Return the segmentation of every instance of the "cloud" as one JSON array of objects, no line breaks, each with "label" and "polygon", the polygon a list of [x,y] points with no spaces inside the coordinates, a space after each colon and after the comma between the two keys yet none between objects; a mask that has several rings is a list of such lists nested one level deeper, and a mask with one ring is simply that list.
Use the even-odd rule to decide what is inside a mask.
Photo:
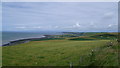
[{"label": "cloud", "polygon": [[108,27],[112,27],[112,24],[109,24]]},{"label": "cloud", "polygon": [[60,28],[59,26],[45,25],[47,26],[27,26],[19,25],[16,27],[14,27],[20,30],[24,30],[22,29],[27,30],[51,30],[56,29],[56,30]]},{"label": "cloud", "polygon": [[81,27],[81,26],[78,21],[75,25],[72,26],[75,27]]},{"label": "cloud", "polygon": [[77,30],[81,29],[82,26],[81,26],[79,22],[74,23],[76,24],[70,26],[62,27],[62,29],[68,29],[72,30],[76,29]]},{"label": "cloud", "polygon": [[89,27],[93,27],[96,28],[97,24],[96,26],[95,22],[91,21],[93,22],[90,22]]},{"label": "cloud", "polygon": [[114,18],[115,13],[111,12],[107,12],[109,13],[105,13],[103,17],[103,18],[108,19]]},{"label": "cloud", "polygon": [[116,24],[110,24],[109,23],[108,28],[115,28],[116,27],[117,29],[118,25]]},{"label": "cloud", "polygon": [[[55,31],[62,30],[60,31],[65,30],[67,31],[72,30],[79,30],[77,31],[84,30],[90,30],[88,31],[100,29],[99,31],[106,29],[107,31],[108,24],[112,24],[117,22],[116,18],[117,14],[116,15],[117,10],[116,5],[117,7],[117,3],[109,3],[89,2],[83,3],[85,2],[37,2],[39,3],[35,2],[18,2],[14,3],[6,2],[4,3],[3,4],[3,11],[5,11],[1,14],[3,14],[3,26],[4,30],[8,30],[10,31],[14,30],[18,31],[24,29],[29,30],[29,29],[38,31],[41,30],[57,30]],[[103,27],[107,27],[105,28],[103,29]],[[16,28],[17,26],[17,29],[13,29]],[[77,21],[79,22],[76,22]],[[92,21],[94,22],[91,22]],[[26,27],[23,27],[24,26]]]},{"label": "cloud", "polygon": [[109,13],[105,13],[104,16],[111,16],[115,14],[112,12],[107,12]]},{"label": "cloud", "polygon": [[54,28],[61,28],[58,26],[54,26]]},{"label": "cloud", "polygon": [[34,28],[39,29],[43,27],[40,26],[35,26],[37,27],[31,27]]},{"label": "cloud", "polygon": [[94,22],[91,22],[90,25],[93,26],[94,26]]},{"label": "cloud", "polygon": [[22,26],[20,27],[15,27],[21,29],[26,29],[28,27]]},{"label": "cloud", "polygon": [[111,31],[116,31],[117,33],[118,29],[118,24],[109,24],[106,28],[106,30]]}]

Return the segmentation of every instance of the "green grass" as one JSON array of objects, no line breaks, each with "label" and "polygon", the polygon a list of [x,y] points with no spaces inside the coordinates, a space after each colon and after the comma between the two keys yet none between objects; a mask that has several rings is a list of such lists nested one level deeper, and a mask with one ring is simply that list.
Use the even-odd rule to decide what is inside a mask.
[{"label": "green grass", "polygon": [[[118,66],[118,43],[113,39],[117,39],[117,33],[95,33],[87,33],[87,36],[75,37],[64,37],[54,38],[39,40],[32,40],[31,42],[17,45],[11,46],[6,46],[2,47],[2,58],[3,62],[2,65],[5,66],[69,66],[71,62],[73,65],[74,66]],[[111,41],[113,45],[108,47],[108,46]],[[93,52],[90,51],[93,50]]]},{"label": "green grass", "polygon": [[69,66],[70,61],[71,62],[76,63],[75,65],[79,65],[77,63],[79,60],[80,56],[88,54],[91,50],[96,48],[99,47],[103,46],[108,40],[89,41],[77,41],[61,40],[51,40],[47,41],[35,41],[28,43],[26,43],[14,46],[7,46],[3,47],[3,66]]},{"label": "green grass", "polygon": [[110,47],[106,46],[106,45],[95,49],[94,48],[92,53],[92,50],[90,54],[81,56],[82,60],[79,65],[82,66],[119,66],[118,55],[118,48],[119,50],[118,45],[116,41],[111,41],[114,43],[113,46],[108,46]]}]

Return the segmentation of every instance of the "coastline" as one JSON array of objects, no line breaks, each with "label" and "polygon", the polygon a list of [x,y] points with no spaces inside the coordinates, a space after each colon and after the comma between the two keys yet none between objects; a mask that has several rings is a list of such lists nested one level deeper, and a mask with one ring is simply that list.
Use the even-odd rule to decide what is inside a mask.
[{"label": "coastline", "polygon": [[51,35],[62,35],[62,32],[46,32],[48,31],[41,32],[43,31],[39,32],[15,32],[9,31],[11,32],[5,31],[3,31],[1,36],[1,40],[0,44],[1,42],[0,46],[2,46],[9,45],[7,44],[13,41],[24,40],[31,39],[35,38],[33,39],[38,38],[45,37],[46,36],[47,37]]},{"label": "coastline", "polygon": [[25,43],[27,43],[33,40],[39,40],[51,38],[50,36],[52,35],[43,35],[42,37],[38,38],[30,38],[20,39],[7,42],[9,43],[3,44],[1,45],[4,46],[8,46],[20,44]]}]

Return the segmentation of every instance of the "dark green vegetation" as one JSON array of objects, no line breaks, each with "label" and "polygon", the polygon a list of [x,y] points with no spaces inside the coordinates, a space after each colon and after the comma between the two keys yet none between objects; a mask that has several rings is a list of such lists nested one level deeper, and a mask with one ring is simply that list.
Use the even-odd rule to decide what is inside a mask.
[{"label": "dark green vegetation", "polygon": [[[52,38],[40,40],[34,40],[28,43],[21,44],[14,46],[5,46],[1,49],[3,49],[3,66],[70,66],[70,64],[74,66],[118,66],[118,44],[116,40],[117,38],[117,33],[82,33],[85,35],[79,36],[80,35],[79,33],[75,33],[69,34],[67,32],[67,35],[54,35],[50,37]],[[76,37],[74,36],[77,35]],[[102,39],[101,37],[102,35]]]},{"label": "dark green vegetation", "polygon": [[99,39],[116,39],[118,36],[114,34],[104,33],[106,34],[99,34],[91,36],[92,37]]},{"label": "dark green vegetation", "polygon": [[44,38],[46,39],[42,39],[32,40],[33,41],[40,41],[51,40],[61,40],[65,38]]},{"label": "dark green vegetation", "polygon": [[81,41],[79,40],[83,41],[90,40],[95,40],[97,39],[86,37],[80,37],[76,38],[68,39],[70,40],[76,40]]}]

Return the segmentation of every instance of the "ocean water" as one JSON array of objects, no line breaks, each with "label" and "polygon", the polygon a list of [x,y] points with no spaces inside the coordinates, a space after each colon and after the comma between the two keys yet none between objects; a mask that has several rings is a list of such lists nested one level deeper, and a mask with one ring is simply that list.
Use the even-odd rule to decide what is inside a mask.
[{"label": "ocean water", "polygon": [[40,38],[44,35],[59,35],[63,33],[60,32],[2,32],[2,44],[5,44],[9,42],[10,41],[12,41],[20,39],[33,38]]}]

